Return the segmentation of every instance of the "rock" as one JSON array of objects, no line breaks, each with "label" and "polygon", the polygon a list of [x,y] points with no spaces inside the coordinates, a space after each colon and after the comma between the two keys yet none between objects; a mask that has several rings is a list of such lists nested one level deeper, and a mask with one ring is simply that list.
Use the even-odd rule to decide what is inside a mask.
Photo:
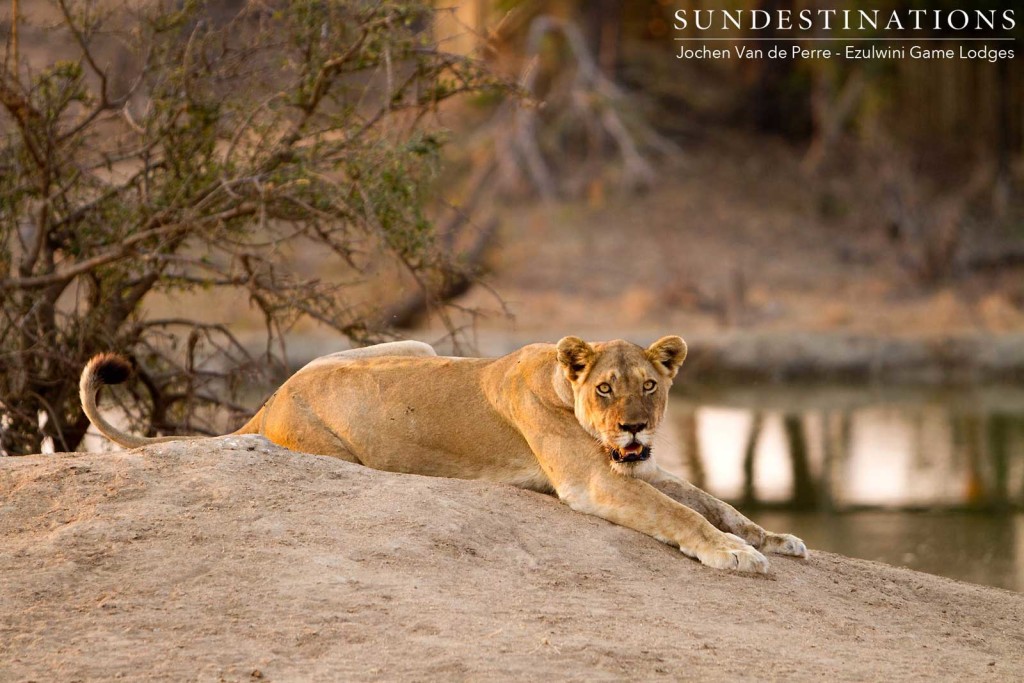
[{"label": "rock", "polygon": [[985,676],[987,680],[1019,680],[1023,668],[1024,596],[818,551],[807,562],[774,556],[767,578],[710,570],[646,536],[570,510],[551,497],[499,485],[378,472],[342,461],[286,451],[256,436],[161,444],[131,452],[0,458],[0,680],[212,680],[265,680],[633,679],[952,680]]}]

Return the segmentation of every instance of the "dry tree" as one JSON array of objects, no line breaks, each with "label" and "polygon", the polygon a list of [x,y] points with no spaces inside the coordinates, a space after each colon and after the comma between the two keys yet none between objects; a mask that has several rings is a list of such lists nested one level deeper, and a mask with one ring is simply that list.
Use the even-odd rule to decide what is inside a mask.
[{"label": "dry tree", "polygon": [[[10,41],[0,73],[0,454],[37,453],[47,439],[59,450],[75,450],[89,426],[76,401],[77,377],[85,361],[98,351],[119,350],[136,359],[141,383],[122,399],[125,411],[144,432],[210,431],[203,409],[248,410],[237,404],[237,391],[255,373],[283,366],[284,335],[298,319],[317,320],[356,342],[373,337],[387,296],[371,302],[350,292],[382,277],[393,290],[396,276],[429,289],[450,278],[454,268],[424,207],[445,138],[429,114],[452,96],[499,86],[473,59],[443,52],[431,41],[432,3],[379,0],[299,0],[287,3],[134,3],[126,9],[88,0],[54,0],[51,22],[32,24],[14,15],[10,26],[19,28],[19,45]],[[196,292],[211,298],[241,292],[262,317],[266,341],[256,349],[223,324],[204,322],[199,316],[153,317],[143,311],[150,298]],[[288,256],[299,252],[316,255],[315,271]],[[28,54],[28,45],[53,48]]]},{"label": "dry tree", "polygon": [[[520,98],[505,102],[497,111],[484,135],[492,152],[476,165],[478,176],[494,172],[493,190],[514,196],[525,191],[546,200],[579,196],[594,183],[610,179],[628,191],[644,191],[652,185],[657,175],[653,161],[681,157],[681,150],[646,121],[636,105],[636,100],[600,70],[578,26],[571,21],[543,14],[532,18],[526,26],[523,67],[519,76]],[[510,26],[504,33],[518,30]]]}]

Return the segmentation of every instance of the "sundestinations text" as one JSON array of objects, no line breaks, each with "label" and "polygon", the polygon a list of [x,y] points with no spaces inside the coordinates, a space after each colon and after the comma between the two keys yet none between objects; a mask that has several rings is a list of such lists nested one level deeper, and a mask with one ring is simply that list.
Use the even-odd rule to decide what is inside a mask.
[{"label": "sundestinations text", "polygon": [[933,10],[923,9],[887,10],[811,9],[794,10],[784,9],[775,10],[680,9],[674,13],[674,28],[679,31],[686,30],[691,24],[699,30],[759,30],[770,29],[783,31],[790,30],[850,30],[939,31],[947,30],[964,31],[1012,31],[1016,26],[1014,9]]}]

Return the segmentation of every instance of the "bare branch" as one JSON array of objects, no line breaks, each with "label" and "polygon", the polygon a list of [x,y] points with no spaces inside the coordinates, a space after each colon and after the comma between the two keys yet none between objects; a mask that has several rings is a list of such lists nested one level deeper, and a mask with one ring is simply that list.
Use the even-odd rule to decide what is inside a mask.
[{"label": "bare branch", "polygon": [[255,207],[245,205],[194,221],[175,223],[149,229],[126,238],[115,247],[107,251],[80,262],[66,269],[43,275],[13,278],[0,280],[0,287],[7,287],[19,289],[35,289],[65,283],[78,276],[107,264],[127,257],[133,254],[135,245],[154,238],[164,237],[187,231],[196,224],[214,221],[225,221],[255,213]]}]

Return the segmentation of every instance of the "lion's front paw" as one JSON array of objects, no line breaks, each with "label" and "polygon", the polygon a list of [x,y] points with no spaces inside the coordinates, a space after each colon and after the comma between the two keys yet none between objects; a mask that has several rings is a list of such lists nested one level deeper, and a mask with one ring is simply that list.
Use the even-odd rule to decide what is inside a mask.
[{"label": "lion's front paw", "polygon": [[808,552],[805,543],[797,537],[789,534],[782,534],[768,533],[762,548],[763,551],[804,558],[808,557]]},{"label": "lion's front paw", "polygon": [[727,533],[727,535],[739,538],[747,544],[754,546],[756,548],[761,549],[767,536],[767,532],[754,524],[745,524],[741,525],[737,525],[733,527],[733,533]]},{"label": "lion's front paw", "polygon": [[757,550],[732,534],[725,534],[727,545],[714,548],[708,551],[697,553],[697,557],[701,563],[716,569],[731,569],[746,572],[766,573],[768,569],[768,560]]}]

